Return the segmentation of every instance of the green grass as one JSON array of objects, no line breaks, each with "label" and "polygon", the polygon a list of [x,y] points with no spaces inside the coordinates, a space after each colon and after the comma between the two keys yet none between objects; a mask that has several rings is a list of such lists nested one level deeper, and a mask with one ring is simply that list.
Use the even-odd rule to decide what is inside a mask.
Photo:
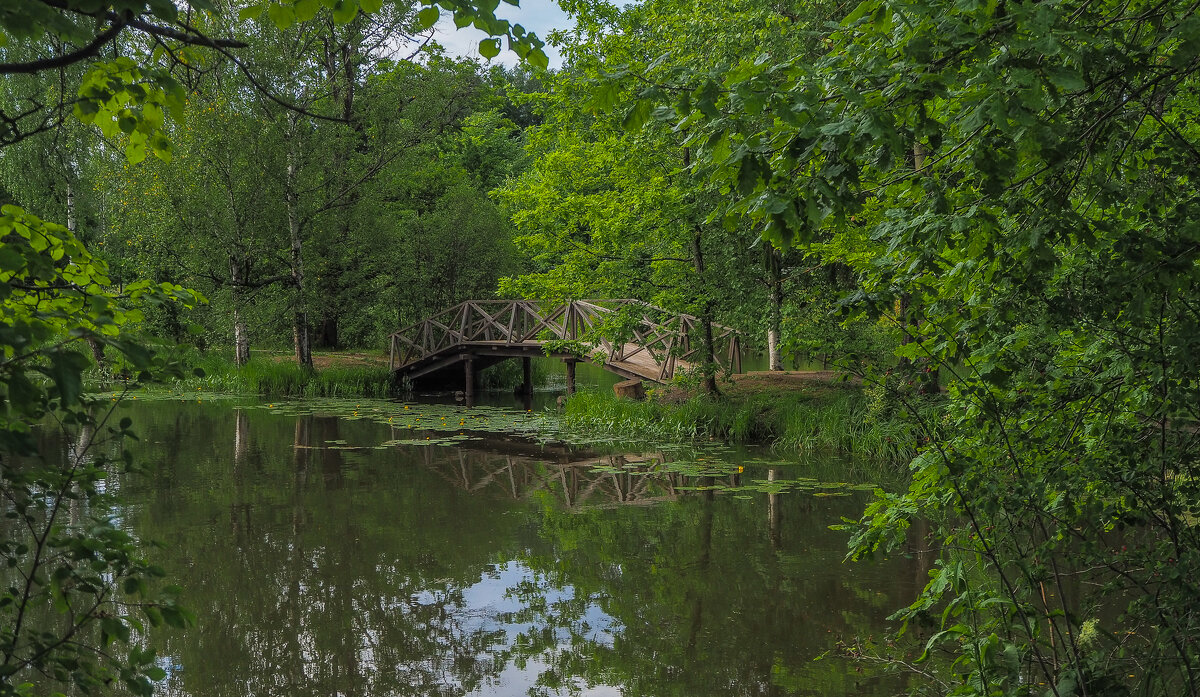
[{"label": "green grass", "polygon": [[911,456],[915,451],[919,435],[911,423],[897,418],[885,418],[872,413],[866,398],[858,388],[838,388],[816,394],[797,390],[778,390],[731,398],[723,397],[696,396],[678,404],[622,399],[607,391],[581,391],[566,402],[564,419],[570,428],[630,436],[678,440],[715,438],[734,443],[763,443],[798,451],[851,453],[871,458],[899,461]]},{"label": "green grass", "polygon": [[216,392],[277,397],[354,397],[383,398],[390,395],[391,379],[387,366],[333,366],[318,370],[306,370],[292,362],[255,358],[241,368],[224,358],[210,355],[194,360],[192,365],[204,371],[204,377],[192,377],[182,383],[188,387],[199,387]]}]

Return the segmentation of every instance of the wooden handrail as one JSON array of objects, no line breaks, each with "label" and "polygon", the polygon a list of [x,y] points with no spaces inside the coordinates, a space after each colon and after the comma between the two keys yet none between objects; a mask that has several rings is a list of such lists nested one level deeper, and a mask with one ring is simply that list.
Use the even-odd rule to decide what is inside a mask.
[{"label": "wooden handrail", "polygon": [[[553,340],[582,340],[603,351],[607,368],[620,370],[621,364],[643,353],[649,358],[639,359],[643,373],[652,363],[659,380],[671,379],[677,368],[691,367],[687,360],[701,351],[689,334],[701,321],[696,317],[681,313],[673,313],[654,305],[633,299],[573,300],[557,303],[522,300],[466,300],[390,334],[389,365],[393,371],[401,371],[432,357],[442,360],[455,349],[472,345],[541,346],[547,342],[536,337],[548,331]],[[646,310],[635,323],[632,337],[624,342],[615,342],[594,333],[602,317],[617,312],[613,305],[631,305]],[[717,335],[713,338],[723,346],[713,346],[713,361],[739,371],[741,360],[738,333],[731,328],[714,323]]]}]

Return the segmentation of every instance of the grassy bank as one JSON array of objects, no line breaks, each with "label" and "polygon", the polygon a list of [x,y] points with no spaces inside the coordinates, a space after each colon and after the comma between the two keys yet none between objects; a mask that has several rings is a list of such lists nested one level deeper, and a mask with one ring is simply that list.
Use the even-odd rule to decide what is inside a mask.
[{"label": "grassy bank", "polygon": [[204,372],[204,377],[191,377],[182,382],[182,386],[225,393],[280,397],[350,397],[383,398],[389,396],[392,381],[386,364],[361,361],[319,361],[315,370],[305,370],[292,361],[265,356],[257,356],[244,366],[239,367],[223,357],[209,355],[195,358],[190,363]]},{"label": "grassy bank", "polygon": [[913,455],[919,436],[911,421],[880,407],[877,397],[856,386],[827,386],[784,389],[754,387],[730,390],[718,398],[702,395],[681,398],[640,401],[619,398],[609,391],[582,391],[565,402],[565,419],[570,428],[617,434],[622,436],[661,439],[720,439],[735,443],[759,443],[806,452],[818,451],[851,453],[879,459],[901,460]]}]

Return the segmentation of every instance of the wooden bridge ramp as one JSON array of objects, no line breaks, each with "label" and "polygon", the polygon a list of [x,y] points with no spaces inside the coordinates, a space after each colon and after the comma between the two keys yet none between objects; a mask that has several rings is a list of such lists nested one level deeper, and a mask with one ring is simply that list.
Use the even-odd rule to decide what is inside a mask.
[{"label": "wooden bridge ramp", "polygon": [[[677,371],[691,369],[701,356],[700,321],[691,315],[674,313],[636,301],[572,301],[552,304],[521,300],[468,300],[390,335],[390,368],[396,376],[424,385],[446,387],[464,381],[468,392],[474,372],[508,358],[556,357],[568,362],[568,389],[573,391],[574,362],[582,356],[608,370],[627,378],[663,383],[673,378]],[[740,339],[734,329],[714,324],[714,358],[723,367],[739,373],[741,369]],[[612,341],[606,336],[622,336],[623,340]]]}]

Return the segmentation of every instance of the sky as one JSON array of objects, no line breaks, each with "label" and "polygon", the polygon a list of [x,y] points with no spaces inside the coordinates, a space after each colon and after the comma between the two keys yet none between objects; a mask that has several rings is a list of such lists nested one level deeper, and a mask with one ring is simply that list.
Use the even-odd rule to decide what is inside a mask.
[{"label": "sky", "polygon": [[[520,7],[514,7],[502,1],[496,11],[496,15],[535,33],[544,41],[550,29],[571,27],[574,23],[558,6],[553,0],[520,0]],[[470,26],[462,29],[456,29],[449,12],[443,12],[441,18],[435,26],[436,40],[444,46],[450,55],[479,58],[478,44],[481,39],[487,38],[486,34]],[[492,61],[513,67],[517,62],[517,56],[507,49],[507,42],[502,42],[502,53]],[[551,68],[561,67],[561,57],[555,48],[547,44],[544,48]]]}]

